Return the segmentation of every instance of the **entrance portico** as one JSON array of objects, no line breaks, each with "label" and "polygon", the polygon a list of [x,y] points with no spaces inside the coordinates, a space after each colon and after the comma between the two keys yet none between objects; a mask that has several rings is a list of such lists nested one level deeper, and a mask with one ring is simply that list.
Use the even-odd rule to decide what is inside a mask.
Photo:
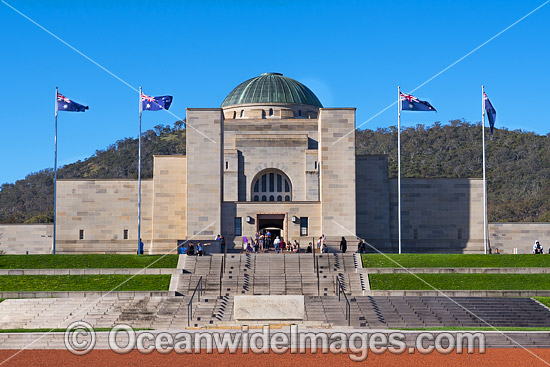
[{"label": "entrance portico", "polygon": [[273,239],[278,236],[283,238],[287,241],[287,235],[286,214],[256,214],[256,230],[262,234],[265,232],[270,231]]}]

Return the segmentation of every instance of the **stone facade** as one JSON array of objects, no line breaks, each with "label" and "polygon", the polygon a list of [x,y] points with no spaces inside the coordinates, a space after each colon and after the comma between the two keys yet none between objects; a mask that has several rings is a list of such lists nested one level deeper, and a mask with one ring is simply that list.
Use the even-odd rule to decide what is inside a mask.
[{"label": "stone facade", "polygon": [[[104,253],[136,253],[138,241],[137,234],[138,184],[137,180],[59,180],[57,190],[57,221],[56,248],[58,253],[85,253],[89,252]],[[142,180],[142,210],[141,235],[146,246],[150,246],[152,235],[152,212],[153,180]]]},{"label": "stone facade", "polygon": [[32,224],[27,225],[17,224],[12,225],[0,225],[0,250],[7,254],[46,254],[51,253],[52,249],[53,224]]},{"label": "stone facade", "polygon": [[[402,179],[402,252],[483,252],[483,181],[479,179]],[[390,230],[393,248],[396,248],[398,240],[397,219],[397,180],[393,178],[390,182]]]},{"label": "stone facade", "polygon": [[498,248],[501,253],[508,254],[514,253],[514,249],[517,249],[517,253],[522,254],[532,253],[533,245],[537,239],[543,247],[545,253],[548,253],[550,246],[550,223],[491,223],[489,226],[489,239],[490,247],[494,253],[494,248]]},{"label": "stone facade", "polygon": [[[388,164],[386,155],[355,155],[355,108],[323,108],[318,101],[306,106],[292,88],[283,90],[286,100],[296,98],[297,103],[252,103],[205,109],[187,108],[186,143],[186,156],[154,156],[154,179],[142,181],[142,237],[147,253],[165,253],[176,250],[177,242],[183,240],[211,240],[218,234],[223,234],[230,245],[240,246],[243,236],[250,237],[260,229],[273,228],[287,239],[300,241],[302,246],[323,234],[335,245],[342,235],[353,241],[359,236],[381,251],[395,252],[397,248],[397,207],[396,180],[388,179]],[[467,179],[402,179],[403,252],[483,252],[482,181]],[[137,182],[133,180],[63,180],[58,183],[57,250],[64,253],[98,252],[103,253],[135,253],[137,245]],[[510,229],[496,226],[492,242],[497,245],[505,240],[524,241],[524,237]],[[277,98],[276,84],[267,84],[263,89],[256,85],[259,94],[269,90],[264,97]],[[268,74],[267,79],[281,79],[280,74]],[[256,98],[252,92],[247,98]]]}]

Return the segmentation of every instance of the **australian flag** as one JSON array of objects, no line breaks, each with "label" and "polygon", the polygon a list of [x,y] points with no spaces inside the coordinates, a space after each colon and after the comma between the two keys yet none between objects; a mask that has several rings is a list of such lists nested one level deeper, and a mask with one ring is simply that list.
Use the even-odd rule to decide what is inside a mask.
[{"label": "australian flag", "polygon": [[492,105],[486,94],[484,92],[484,107],[487,113],[488,121],[489,119],[490,131],[491,135],[493,135],[493,131],[496,119],[496,111]]},{"label": "australian flag", "polygon": [[168,110],[172,102],[173,98],[172,96],[162,96],[152,97],[148,96],[141,92],[141,110],[157,111],[163,109]]},{"label": "australian flag", "polygon": [[84,112],[90,107],[82,105],[71,100],[59,93],[57,93],[57,110],[59,111],[80,112]]},{"label": "australian flag", "polygon": [[421,111],[437,111],[430,103],[426,101],[422,101],[415,97],[409,94],[405,94],[401,92],[400,94],[401,96],[402,110]]}]

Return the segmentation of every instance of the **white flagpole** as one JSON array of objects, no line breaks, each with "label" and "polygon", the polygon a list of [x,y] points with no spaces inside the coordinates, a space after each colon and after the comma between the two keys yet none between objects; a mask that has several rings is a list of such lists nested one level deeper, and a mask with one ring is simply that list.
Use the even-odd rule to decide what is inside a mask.
[{"label": "white flagpole", "polygon": [[485,104],[484,91],[484,87],[482,84],[482,123],[483,157],[483,218],[484,222],[483,226],[484,238],[484,254],[487,254],[487,198],[486,175],[486,164],[485,141]]},{"label": "white flagpole", "polygon": [[402,243],[401,220],[401,141],[400,137],[401,127],[401,105],[400,86],[398,86],[398,146],[398,241],[399,239],[398,248],[398,253],[401,254],[402,250]]},{"label": "white flagpole", "polygon": [[139,254],[141,239],[141,142],[142,128],[141,124],[142,110],[142,103],[141,101],[142,89],[140,86],[139,91],[139,134],[138,141],[139,139],[138,156],[138,239],[137,237],[138,245],[138,252]]},{"label": "white flagpole", "polygon": [[56,217],[56,198],[57,176],[57,128],[58,106],[57,100],[58,98],[58,87],[56,87],[55,98],[55,123],[54,146],[54,210],[53,217],[54,215],[53,222],[54,220],[53,227],[53,242],[52,253],[55,254],[56,252],[56,226],[57,222]]}]

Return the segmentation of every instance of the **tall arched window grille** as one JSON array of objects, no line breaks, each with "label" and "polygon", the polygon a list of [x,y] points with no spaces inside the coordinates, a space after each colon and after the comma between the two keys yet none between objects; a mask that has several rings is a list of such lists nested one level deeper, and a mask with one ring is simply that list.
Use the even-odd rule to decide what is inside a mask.
[{"label": "tall arched window grille", "polygon": [[289,178],[282,171],[274,169],[269,169],[259,173],[254,180],[252,186],[252,197],[255,202],[261,197],[261,201],[276,201],[274,200],[281,201],[291,201],[292,191],[292,186]]}]

